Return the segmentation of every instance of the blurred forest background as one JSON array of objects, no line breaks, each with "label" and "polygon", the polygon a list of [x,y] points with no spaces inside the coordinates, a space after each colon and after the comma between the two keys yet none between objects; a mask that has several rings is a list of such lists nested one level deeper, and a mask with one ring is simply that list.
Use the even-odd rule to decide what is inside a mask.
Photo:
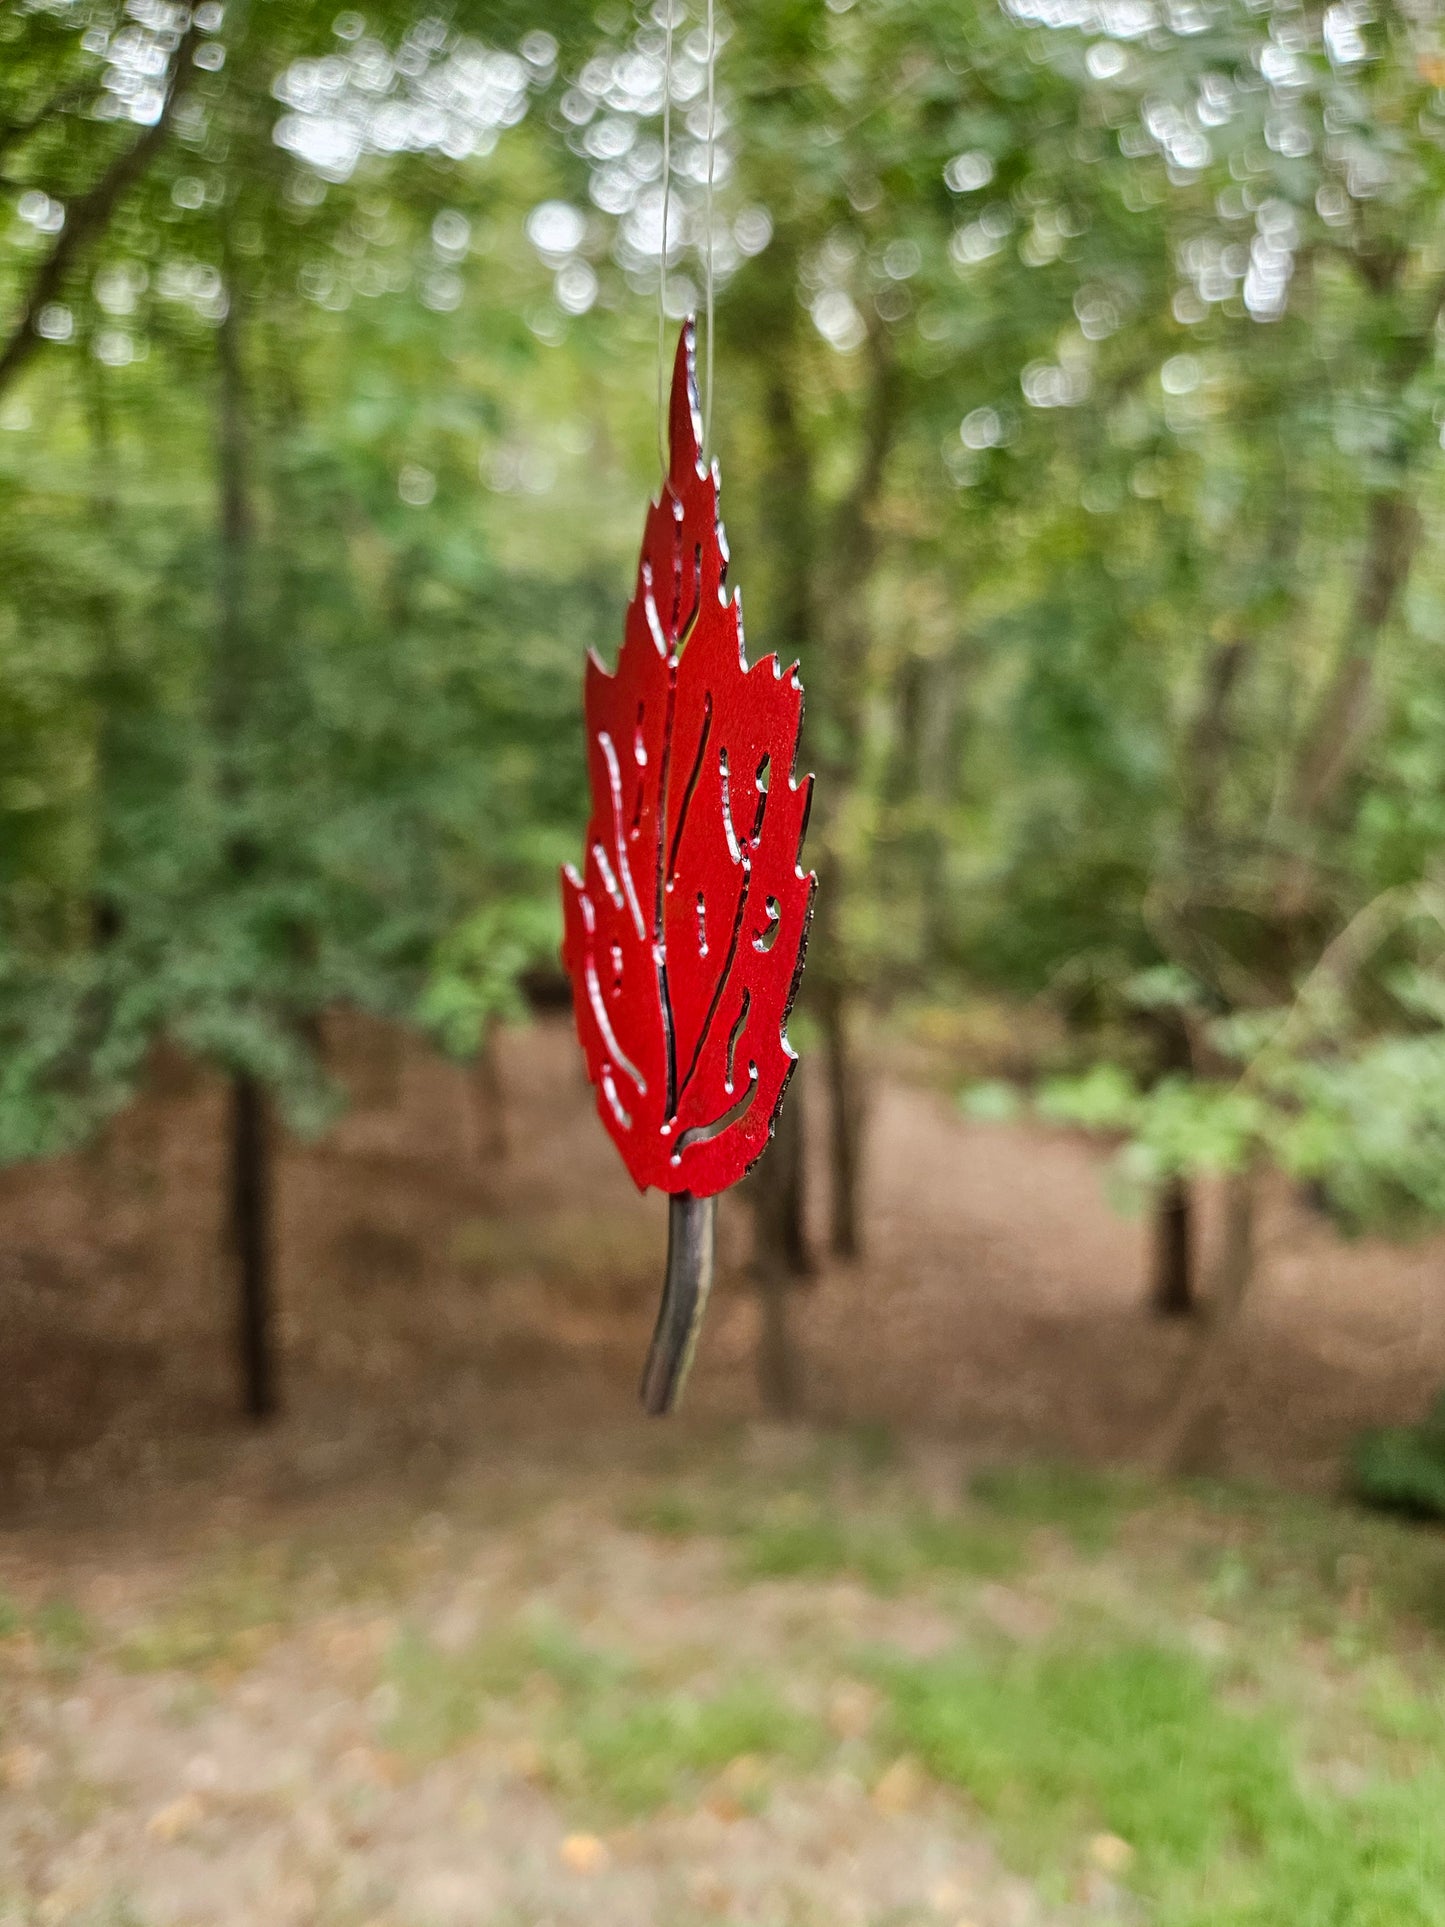
[{"label": "blurred forest background", "polygon": [[[1331,1514],[1229,1515],[1085,1484],[992,1485],[993,1514],[945,1544],[923,1498],[878,1497],[886,1436],[913,1427],[986,1448],[1338,1484],[1414,1511],[1445,1513],[1445,1421],[1419,1421],[1445,1374],[1445,579],[1445,25],[1433,6],[1364,0],[734,0],[717,14],[714,119],[702,3],[331,0],[15,0],[0,13],[0,1279],[4,1486],[27,1519],[76,1482],[167,1476],[315,1494],[361,1457],[430,1480],[472,1441],[621,1427],[662,1262],[662,1216],[635,1199],[595,1120],[564,1012],[557,867],[577,855],[587,808],[579,698],[584,651],[614,656],[658,459],[659,296],[669,337],[716,283],[714,443],[751,654],[802,660],[819,905],[793,1034],[805,1061],[775,1141],[723,1228],[728,1284],[693,1387],[700,1431],[756,1411],[870,1429],[845,1463],[693,1467],[688,1493],[626,1499],[630,1532],[717,1541],[796,1486],[750,1571],[891,1590],[1017,1570],[998,1534],[1055,1533],[1001,1613],[1029,1651],[1065,1543],[1139,1507],[1189,1586],[1282,1531],[1300,1550],[1289,1610],[1419,1644],[1418,1601],[1374,1598],[1368,1560],[1423,1557]],[[1350,1784],[1296,1805],[1283,1741],[1220,1710],[1207,1640],[1187,1662],[1026,1659],[1007,1690],[915,1654],[805,1735],[745,1706],[717,1741],[638,1712],[667,1787],[733,1770],[736,1818],[763,1798],[744,1761],[861,1746],[890,1705],[871,1816],[930,1815],[935,1781],[964,1787],[1036,1871],[1087,1813],[1086,1866],[1028,1891],[938,1871],[920,1920],[1061,1920],[1143,1894],[1157,1922],[1439,1922],[1439,1839],[1380,1792],[1348,1866]],[[528,1624],[525,1662],[386,1643],[388,1734],[418,1695],[453,1749],[472,1733],[457,1706],[545,1674],[574,1749],[520,1773],[564,1804],[633,1686]],[[778,1904],[589,1889],[587,1920],[843,1919],[914,1916],[887,1854],[861,1884]],[[214,1669],[298,1610],[280,1585],[217,1631],[198,1606],[155,1665]],[[44,1614],[48,1566],[26,1539],[12,1630],[36,1666],[80,1663]],[[1176,1810],[1143,1800],[1172,1732],[1199,1732],[1211,1766]],[[505,1892],[416,1919],[571,1920],[570,1901]],[[1252,1577],[1173,1602],[1254,1641]],[[249,1921],[392,1918],[273,1885]],[[1440,1776],[1439,1733],[1412,1699],[1387,1739]],[[584,1882],[627,1855],[594,1832],[564,1835],[563,1871]],[[202,1829],[210,1791],[196,1784],[156,1809],[164,1845]],[[1120,1697],[1155,1738],[1091,1777]],[[1228,1887],[1205,1878],[1231,1831],[1272,1844]],[[1008,1790],[1011,1758],[1050,1807],[1031,1834]],[[242,1441],[236,1409],[300,1413],[295,1429]],[[91,1896],[15,1919],[116,1919]],[[670,181],[662,143],[668,6],[672,7]],[[1043,1734],[1074,1719],[1065,1765]],[[96,1635],[109,1665],[136,1629]]]}]

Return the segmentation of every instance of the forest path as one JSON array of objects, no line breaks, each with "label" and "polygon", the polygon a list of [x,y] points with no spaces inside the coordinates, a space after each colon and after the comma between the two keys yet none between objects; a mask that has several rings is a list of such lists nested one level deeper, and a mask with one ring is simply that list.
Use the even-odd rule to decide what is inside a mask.
[{"label": "forest path", "polygon": [[[1150,1444],[1200,1335],[1198,1325],[1155,1319],[1146,1308],[1147,1225],[1113,1208],[1110,1154],[1096,1143],[1036,1124],[1002,1125],[966,1121],[942,1096],[907,1084],[887,1083],[881,1089],[873,1133],[876,1151],[866,1264],[828,1272],[800,1325],[818,1408],[834,1416],[921,1427],[996,1449],[1119,1461],[1134,1458]],[[1259,1224],[1257,1276],[1234,1344],[1226,1437],[1228,1471],[1245,1477],[1327,1490],[1338,1484],[1342,1455],[1360,1428],[1418,1417],[1445,1382],[1445,1239],[1400,1246],[1375,1239],[1346,1240],[1282,1181],[1266,1185]],[[1207,1288],[1219,1199],[1201,1185],[1199,1274]]]},{"label": "forest path", "polygon": [[[330,1051],[356,1098],[352,1109],[319,1145],[285,1145],[278,1177],[277,1238],[285,1423],[267,1434],[236,1425],[229,1291],[219,1253],[219,1090],[181,1065],[162,1064],[157,1090],[88,1155],[0,1173],[0,1314],[11,1394],[0,1408],[0,1482],[12,1506],[52,1505],[59,1495],[239,1478],[303,1487],[469,1455],[478,1439],[542,1438],[583,1428],[624,1440],[638,1429],[634,1392],[663,1265],[665,1204],[634,1192],[596,1120],[567,1024],[552,1019],[504,1038],[500,1058],[502,1116],[488,1087],[374,1025],[336,1024]],[[1143,1225],[1110,1208],[1107,1150],[1061,1131],[970,1122],[940,1092],[887,1076],[875,1086],[863,1263],[825,1266],[793,1302],[808,1416],[828,1426],[868,1425],[948,1437],[976,1450],[1126,1461],[1151,1438],[1197,1332],[1147,1315]],[[1227,1434],[1232,1471],[1317,1488],[1336,1481],[1341,1452],[1359,1426],[1417,1415],[1445,1378],[1445,1241],[1406,1247],[1346,1241],[1277,1185],[1262,1211],[1260,1279],[1240,1331]],[[745,1276],[750,1216],[741,1197],[722,1201],[720,1279],[680,1426],[705,1427],[754,1416],[757,1303]],[[804,1065],[799,1094],[810,1111],[819,1097]]]}]

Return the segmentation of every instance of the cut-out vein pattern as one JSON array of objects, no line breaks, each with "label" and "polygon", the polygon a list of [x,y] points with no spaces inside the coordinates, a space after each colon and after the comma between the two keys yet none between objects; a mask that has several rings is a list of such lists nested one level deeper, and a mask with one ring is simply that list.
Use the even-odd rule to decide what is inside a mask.
[{"label": "cut-out vein pattern", "polygon": [[689,321],[679,342],[670,397],[670,473],[646,520],[637,582],[615,674],[590,655],[584,697],[592,804],[584,872],[564,871],[564,963],[572,979],[578,1031],[601,1117],[638,1185],[708,1197],[739,1179],[765,1148],[795,1062],[785,1025],[801,967],[816,880],[798,864],[813,780],[792,775],[803,708],[796,666],[784,672],[774,655],[746,664],[739,599],[726,594],[727,550],[717,508],[717,470],[703,464],[694,367],[694,331]]}]

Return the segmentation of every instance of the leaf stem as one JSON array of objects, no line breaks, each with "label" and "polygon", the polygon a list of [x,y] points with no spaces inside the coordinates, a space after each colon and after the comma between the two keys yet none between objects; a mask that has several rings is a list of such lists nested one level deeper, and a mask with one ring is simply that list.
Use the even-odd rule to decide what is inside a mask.
[{"label": "leaf stem", "polygon": [[677,1405],[691,1364],[715,1270],[716,1197],[699,1198],[683,1191],[670,1197],[667,1264],[661,1304],[641,1383],[641,1399],[645,1410],[654,1417],[671,1413]]}]

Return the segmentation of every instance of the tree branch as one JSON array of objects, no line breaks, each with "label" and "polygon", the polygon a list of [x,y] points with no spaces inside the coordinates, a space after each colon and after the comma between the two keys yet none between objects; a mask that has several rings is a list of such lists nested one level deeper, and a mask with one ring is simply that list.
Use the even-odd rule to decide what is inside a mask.
[{"label": "tree branch", "polygon": [[1325,809],[1351,771],[1368,731],[1376,643],[1406,584],[1419,542],[1421,527],[1418,509],[1403,490],[1393,490],[1370,497],[1364,562],[1353,605],[1347,642],[1323,696],[1299,764],[1291,799],[1291,814],[1301,823],[1309,823]]},{"label": "tree branch", "polygon": [[865,578],[872,565],[874,545],[872,514],[894,439],[897,416],[897,372],[886,329],[875,323],[868,335],[870,374],[863,428],[863,445],[853,485],[838,507],[835,531],[835,552],[855,581]]},{"label": "tree branch", "polygon": [[1205,666],[1202,694],[1186,740],[1182,774],[1185,834],[1195,855],[1212,839],[1218,801],[1232,746],[1231,709],[1233,694],[1255,652],[1253,642],[1236,634],[1215,646]]},{"label": "tree branch", "polygon": [[35,325],[43,309],[63,287],[66,277],[88,243],[105,231],[119,203],[145,172],[165,142],[175,110],[189,77],[190,55],[198,32],[193,19],[176,47],[168,90],[157,119],[128,150],[116,157],[94,185],[67,207],[65,224],[35,276],[22,312],[0,351],[0,394],[12,382],[40,344]]},{"label": "tree branch", "polygon": [[[1310,822],[1326,808],[1347,778],[1368,735],[1376,644],[1408,581],[1422,533],[1419,513],[1403,473],[1394,486],[1373,492],[1368,501],[1365,551],[1346,640],[1302,749],[1290,795],[1291,812],[1300,823]],[[1401,337],[1389,364],[1393,391],[1402,391],[1424,365],[1434,343],[1436,326],[1445,307],[1444,275],[1433,284],[1419,324]],[[1378,291],[1389,292],[1394,282],[1382,267]],[[1370,286],[1377,285],[1362,266]]]}]

